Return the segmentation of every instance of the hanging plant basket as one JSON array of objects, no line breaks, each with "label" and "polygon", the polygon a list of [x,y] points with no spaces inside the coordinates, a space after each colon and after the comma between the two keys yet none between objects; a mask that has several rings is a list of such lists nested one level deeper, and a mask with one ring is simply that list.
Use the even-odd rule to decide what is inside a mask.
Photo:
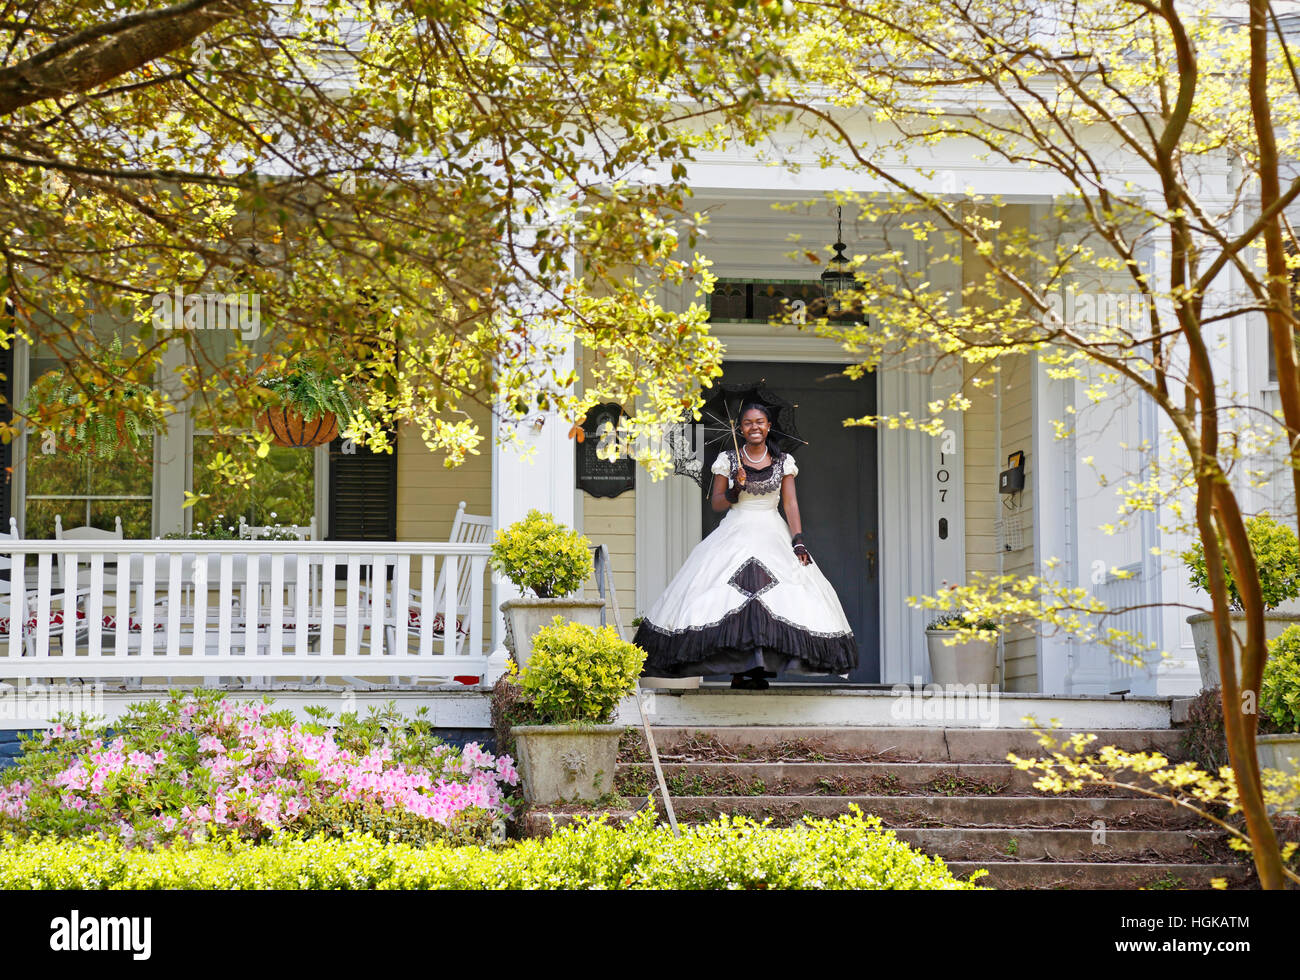
[{"label": "hanging plant basket", "polygon": [[299,412],[283,408],[271,408],[257,417],[258,424],[270,430],[275,445],[287,448],[309,448],[328,443],[339,435],[337,416],[333,413],[323,413],[308,421]]}]

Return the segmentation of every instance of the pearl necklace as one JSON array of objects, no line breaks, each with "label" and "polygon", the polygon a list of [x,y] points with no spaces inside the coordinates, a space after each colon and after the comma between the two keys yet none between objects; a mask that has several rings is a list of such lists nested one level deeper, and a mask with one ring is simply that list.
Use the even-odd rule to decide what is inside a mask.
[{"label": "pearl necklace", "polygon": [[759,461],[760,461],[767,456],[767,451],[765,447],[764,452],[759,458],[759,460],[755,460],[748,452],[747,447],[741,447],[741,450],[747,460],[753,465],[757,466]]}]

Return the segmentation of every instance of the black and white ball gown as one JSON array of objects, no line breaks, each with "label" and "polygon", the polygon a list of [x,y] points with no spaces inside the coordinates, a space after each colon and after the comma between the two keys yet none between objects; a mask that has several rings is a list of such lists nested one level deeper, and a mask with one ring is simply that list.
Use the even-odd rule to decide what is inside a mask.
[{"label": "black and white ball gown", "polygon": [[[847,674],[859,662],[856,641],[833,587],[814,563],[803,566],[792,550],[790,530],[777,510],[783,476],[798,474],[797,464],[789,454],[773,451],[774,460],[760,470],[746,465],[747,482],[719,526],[694,549],[660,598],[644,616],[634,641],[648,652],[643,674],[654,678],[741,673],[760,667],[772,673]],[[719,455],[711,471],[734,481],[738,454],[728,449]]]}]

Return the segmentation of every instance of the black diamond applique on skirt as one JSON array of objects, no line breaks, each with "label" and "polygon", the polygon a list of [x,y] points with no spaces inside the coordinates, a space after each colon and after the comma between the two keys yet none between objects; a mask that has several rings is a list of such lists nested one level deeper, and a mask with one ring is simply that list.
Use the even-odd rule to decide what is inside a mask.
[{"label": "black diamond applique on skirt", "polygon": [[755,558],[751,558],[740,567],[727,582],[748,598],[753,598],[763,593],[777,584],[777,580],[768,568]]}]

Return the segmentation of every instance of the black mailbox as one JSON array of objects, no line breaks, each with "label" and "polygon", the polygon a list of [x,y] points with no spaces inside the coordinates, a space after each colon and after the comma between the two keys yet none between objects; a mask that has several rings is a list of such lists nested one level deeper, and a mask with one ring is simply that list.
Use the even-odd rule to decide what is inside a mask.
[{"label": "black mailbox", "polygon": [[999,493],[1004,494],[1020,493],[1024,488],[1025,483],[1024,462],[1024,451],[1018,451],[1011,454],[1008,458],[1008,464],[1009,468],[1001,472],[999,480]]}]

